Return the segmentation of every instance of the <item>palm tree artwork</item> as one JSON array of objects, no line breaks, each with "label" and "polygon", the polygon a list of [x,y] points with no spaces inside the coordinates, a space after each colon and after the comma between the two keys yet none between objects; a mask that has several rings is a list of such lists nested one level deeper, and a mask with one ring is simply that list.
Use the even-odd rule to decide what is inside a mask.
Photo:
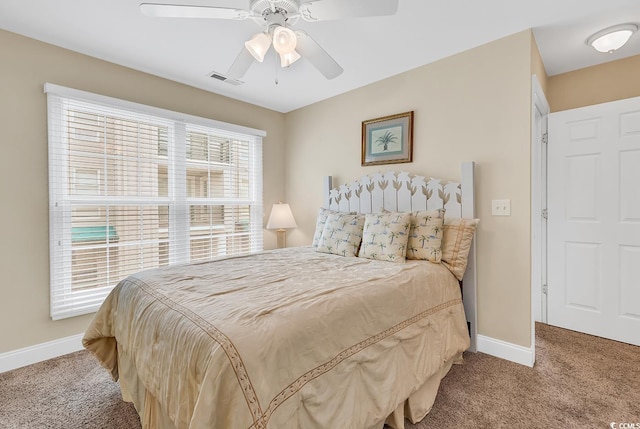
[{"label": "palm tree artwork", "polygon": [[380,136],[376,139],[376,143],[380,146],[383,146],[383,151],[387,151],[389,146],[389,144],[396,142],[398,139],[396,135],[391,132],[387,130],[382,136]]}]

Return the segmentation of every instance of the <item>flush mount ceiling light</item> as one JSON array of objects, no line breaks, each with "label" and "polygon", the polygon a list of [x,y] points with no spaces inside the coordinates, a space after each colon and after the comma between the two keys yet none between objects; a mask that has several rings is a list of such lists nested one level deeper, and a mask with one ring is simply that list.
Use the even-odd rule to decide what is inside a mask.
[{"label": "flush mount ceiling light", "polygon": [[593,47],[596,50],[603,53],[612,53],[623,46],[638,29],[637,24],[622,24],[604,29],[594,34],[587,39],[586,44]]}]

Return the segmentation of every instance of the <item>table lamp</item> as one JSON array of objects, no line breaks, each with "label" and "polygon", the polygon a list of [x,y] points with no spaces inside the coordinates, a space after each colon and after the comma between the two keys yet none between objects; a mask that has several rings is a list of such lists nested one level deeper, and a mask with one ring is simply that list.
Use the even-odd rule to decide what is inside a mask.
[{"label": "table lamp", "polygon": [[289,204],[279,202],[281,203],[273,204],[272,210],[266,226],[267,229],[277,229],[277,247],[282,248],[286,247],[286,229],[294,228],[298,227],[296,223],[290,208]]}]

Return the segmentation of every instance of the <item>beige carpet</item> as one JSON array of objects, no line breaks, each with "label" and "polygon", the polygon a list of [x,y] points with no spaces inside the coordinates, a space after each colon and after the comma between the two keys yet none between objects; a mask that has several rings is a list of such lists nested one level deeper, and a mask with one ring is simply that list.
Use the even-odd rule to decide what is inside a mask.
[{"label": "beige carpet", "polygon": [[[482,354],[465,354],[465,365],[456,365],[444,380],[432,411],[423,421],[415,425],[407,423],[407,429],[496,428],[608,428],[611,422],[640,424],[640,348],[544,325],[537,325],[537,362],[533,369]],[[0,375],[0,428],[36,429],[40,428],[71,429],[77,428],[140,429],[140,424],[136,412],[130,404],[122,402],[117,383],[111,381],[106,371],[86,352],[79,352]]]},{"label": "beige carpet", "polygon": [[5,373],[0,374],[0,429],[38,429],[42,428],[59,429],[93,428],[108,429],[140,429],[140,422],[134,407],[122,401],[118,384],[112,381],[107,371],[86,351],[82,351]]},{"label": "beige carpet", "polygon": [[442,382],[439,393],[431,413],[419,424],[405,426],[412,429],[439,428],[575,428],[587,429],[609,428],[611,422],[630,422],[640,423],[640,347],[625,344],[541,324],[536,324],[536,363],[533,369],[482,354],[465,354],[465,365],[455,367]]}]

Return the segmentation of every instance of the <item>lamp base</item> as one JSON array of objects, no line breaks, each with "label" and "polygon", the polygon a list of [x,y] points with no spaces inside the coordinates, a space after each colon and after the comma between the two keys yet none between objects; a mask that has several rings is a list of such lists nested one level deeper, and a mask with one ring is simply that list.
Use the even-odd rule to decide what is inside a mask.
[{"label": "lamp base", "polygon": [[286,248],[286,230],[284,229],[278,229],[277,232],[277,248]]}]

